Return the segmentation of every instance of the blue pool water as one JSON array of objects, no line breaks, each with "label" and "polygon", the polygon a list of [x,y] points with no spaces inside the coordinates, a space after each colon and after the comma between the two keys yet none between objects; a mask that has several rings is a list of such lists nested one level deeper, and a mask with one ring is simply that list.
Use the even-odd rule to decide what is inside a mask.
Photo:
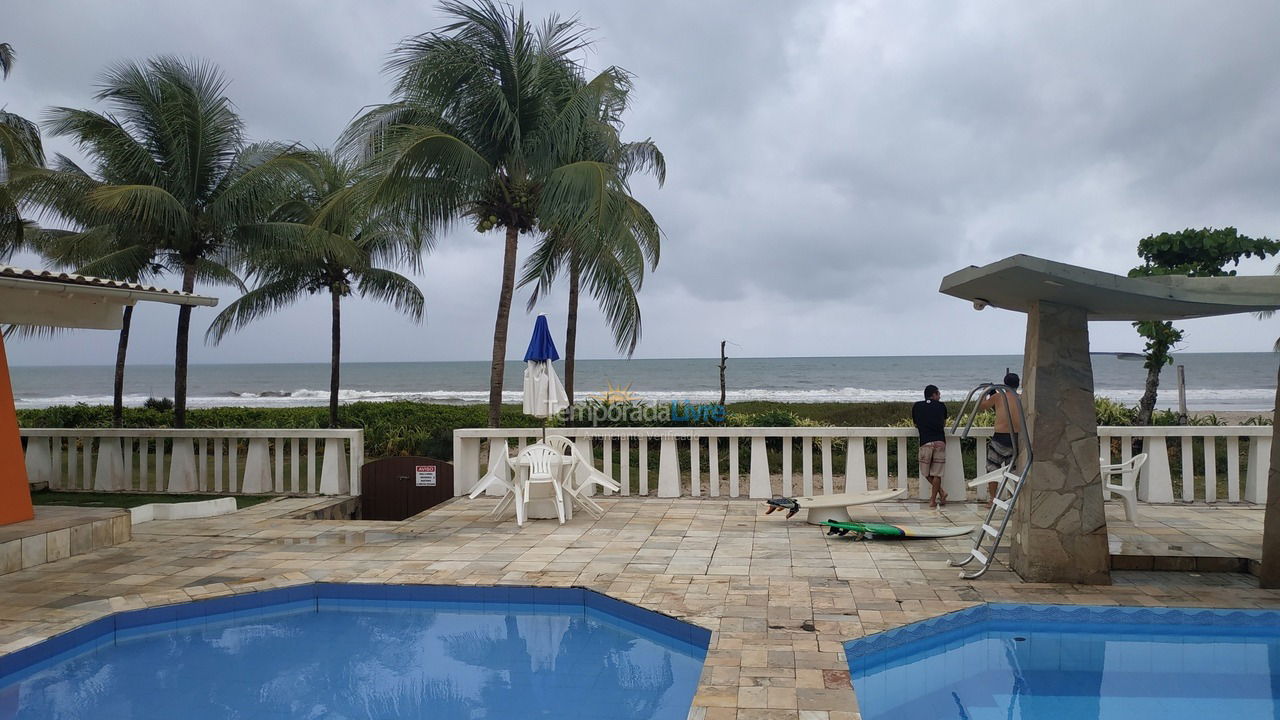
[{"label": "blue pool water", "polygon": [[0,720],[102,718],[175,720],[308,718],[351,719],[513,720],[521,718],[683,720],[689,711],[706,648],[587,605],[318,598],[259,608],[206,615],[116,631],[0,679]]},{"label": "blue pool water", "polygon": [[1116,609],[994,605],[929,621],[932,627],[900,629],[899,636],[846,643],[854,687],[864,720],[1014,719],[1093,720],[1137,720],[1183,718],[1280,718],[1280,613],[1232,611]]}]

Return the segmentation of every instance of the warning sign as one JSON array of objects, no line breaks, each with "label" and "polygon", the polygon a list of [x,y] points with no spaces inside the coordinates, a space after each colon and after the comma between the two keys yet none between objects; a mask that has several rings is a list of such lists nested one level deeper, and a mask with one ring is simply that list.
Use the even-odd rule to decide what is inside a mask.
[{"label": "warning sign", "polygon": [[428,486],[432,487],[436,486],[437,466],[433,465],[423,465],[419,466],[415,466],[415,486]]}]

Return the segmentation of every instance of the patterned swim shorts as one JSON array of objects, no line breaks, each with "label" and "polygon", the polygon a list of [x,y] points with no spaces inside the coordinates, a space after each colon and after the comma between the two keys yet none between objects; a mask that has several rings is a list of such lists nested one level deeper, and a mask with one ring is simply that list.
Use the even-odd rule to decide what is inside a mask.
[{"label": "patterned swim shorts", "polygon": [[919,472],[921,478],[942,476],[945,461],[946,441],[934,441],[921,445],[918,452]]}]

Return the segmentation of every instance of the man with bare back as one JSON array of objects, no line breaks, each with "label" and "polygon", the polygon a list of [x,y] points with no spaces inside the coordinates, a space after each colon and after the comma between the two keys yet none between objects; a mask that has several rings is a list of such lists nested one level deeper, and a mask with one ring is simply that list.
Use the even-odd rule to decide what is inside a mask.
[{"label": "man with bare back", "polygon": [[[986,464],[987,471],[991,472],[1011,464],[1019,438],[1016,429],[1022,426],[1022,418],[1019,404],[1008,400],[1004,394],[992,392],[981,400],[978,406],[979,411],[995,409],[994,433],[988,445]],[[1021,381],[1017,374],[1011,372],[1004,375],[1003,384],[1017,392]],[[998,486],[997,481],[992,481],[988,483],[989,498],[995,498]]]}]

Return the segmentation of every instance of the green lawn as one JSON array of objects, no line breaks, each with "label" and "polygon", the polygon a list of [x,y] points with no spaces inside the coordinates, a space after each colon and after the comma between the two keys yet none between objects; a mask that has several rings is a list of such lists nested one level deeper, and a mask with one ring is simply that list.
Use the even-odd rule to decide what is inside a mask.
[{"label": "green lawn", "polygon": [[[65,492],[44,490],[32,493],[33,503],[37,505],[130,508],[152,503],[190,502],[216,499],[224,496],[212,495],[115,493]],[[237,508],[241,509],[270,500],[277,496],[257,495],[235,496]]]}]

